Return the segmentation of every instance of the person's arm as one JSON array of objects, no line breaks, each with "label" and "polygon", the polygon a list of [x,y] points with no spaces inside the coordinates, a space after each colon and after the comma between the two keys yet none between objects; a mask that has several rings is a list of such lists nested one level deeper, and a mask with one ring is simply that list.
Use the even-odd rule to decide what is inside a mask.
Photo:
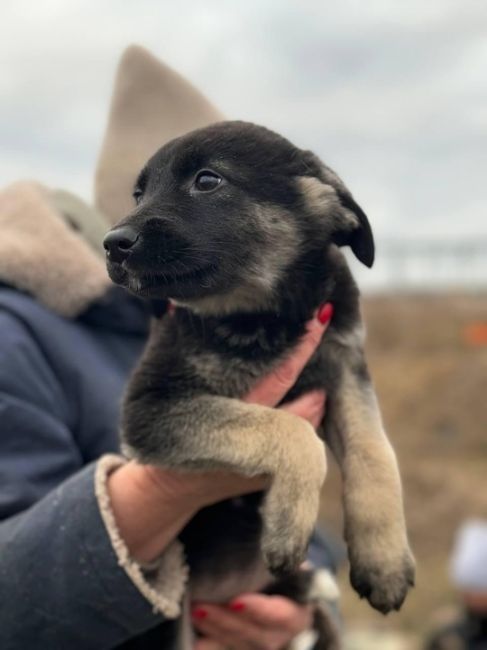
[{"label": "person's arm", "polygon": [[[113,647],[155,626],[163,620],[160,611],[154,612],[152,604],[141,592],[120,565],[102,519],[94,489],[95,466],[91,465],[76,474],[27,510],[4,521],[0,526],[0,647],[5,650],[16,650],[32,647],[97,650]],[[163,590],[158,595],[161,600],[165,597],[168,613],[174,617],[179,613],[179,603],[184,590],[184,562],[181,554],[176,548],[166,559],[167,580],[163,580]]]},{"label": "person's arm", "polygon": [[[172,619],[179,614],[186,576],[181,546],[174,539],[195,510],[203,505],[262,487],[258,480],[226,475],[225,480],[215,481],[215,475],[170,476],[162,470],[138,466],[108,457],[76,473],[36,503],[34,496],[49,484],[52,467],[60,467],[57,478],[78,468],[82,460],[56,404],[59,389],[40,351],[18,323],[4,322],[12,317],[1,315],[0,329],[15,335],[11,341],[4,338],[0,351],[0,392],[2,397],[0,431],[0,480],[2,499],[0,534],[0,636],[2,648],[15,650],[35,643],[44,647],[96,648],[113,647],[161,622],[164,615]],[[314,323],[305,342],[296,355],[304,364],[318,343],[325,327]],[[159,559],[149,581],[139,563]],[[148,525],[148,512],[158,512],[156,530]],[[32,376],[42,377],[42,390],[31,383]],[[49,453],[44,453],[39,440],[49,441]],[[14,386],[10,380],[12,372],[19,381]]]},{"label": "person's arm", "polygon": [[[116,456],[105,456],[98,462],[83,468],[82,453],[76,443],[65,393],[47,359],[26,325],[9,313],[0,311],[0,522],[0,647],[4,650],[31,647],[68,647],[75,650],[113,647],[153,627],[167,618],[178,617],[187,577],[183,551],[175,537],[197,508],[196,500],[186,498],[184,483],[175,490],[169,474],[155,478],[151,468],[143,468]],[[136,536],[127,545],[119,533],[114,514],[119,517],[122,529],[126,519],[135,523],[130,529]],[[215,500],[226,497],[224,480],[217,489],[213,478],[211,482]],[[141,563],[157,557],[158,561],[147,575]],[[233,489],[245,491],[243,478],[233,478]],[[112,505],[107,488],[107,482],[113,483],[114,498]],[[247,481],[247,488],[258,489],[263,483]]]},{"label": "person's arm", "polygon": [[[104,466],[113,464],[109,458],[83,468],[82,454],[75,441],[70,425],[66,396],[46,358],[26,326],[10,313],[0,311],[0,532],[0,647],[4,650],[37,647],[83,649],[113,647],[163,621],[163,613],[173,618],[178,615],[186,577],[182,550],[176,543],[168,550],[156,573],[162,587],[154,591],[152,600],[143,593],[121,564],[102,516]],[[176,520],[180,514],[176,503],[172,511]],[[152,589],[150,580],[143,584]],[[157,610],[154,605],[155,598],[160,606]]]}]

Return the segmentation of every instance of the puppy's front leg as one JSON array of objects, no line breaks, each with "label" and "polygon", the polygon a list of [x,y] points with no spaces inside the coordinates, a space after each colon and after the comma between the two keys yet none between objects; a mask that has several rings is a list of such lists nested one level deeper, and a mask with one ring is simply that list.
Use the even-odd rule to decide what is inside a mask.
[{"label": "puppy's front leg", "polygon": [[135,401],[128,400],[125,406],[125,421],[123,427],[123,443],[127,453],[141,462],[197,470],[220,469],[232,470],[250,476],[264,474],[270,476],[271,484],[264,501],[262,549],[267,566],[273,574],[286,573],[296,568],[305,557],[307,545],[317,518],[320,492],[326,469],[324,447],[310,423],[287,412],[244,403],[228,398],[212,396],[197,396],[191,399],[163,401],[143,397]]},{"label": "puppy's front leg", "polygon": [[374,390],[364,373],[347,366],[343,368],[341,381],[328,401],[325,436],[335,455],[342,470],[344,495],[345,531],[351,567],[351,583],[357,592],[368,599],[372,606],[384,613],[400,608],[409,588],[414,582],[414,561],[408,545],[403,509],[401,483],[394,452],[385,434]]}]

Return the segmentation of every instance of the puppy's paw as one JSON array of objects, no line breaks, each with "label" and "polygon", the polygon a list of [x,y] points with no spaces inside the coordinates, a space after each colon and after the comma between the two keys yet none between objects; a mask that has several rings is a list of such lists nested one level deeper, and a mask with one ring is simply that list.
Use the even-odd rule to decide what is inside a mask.
[{"label": "puppy's paw", "polygon": [[[318,488],[315,494],[309,494],[307,498],[297,498],[296,494],[290,493],[284,498],[280,489],[275,492],[271,489],[264,506],[262,514],[264,526],[261,545],[265,563],[271,573],[278,578],[296,571],[306,558],[307,548],[317,517],[319,498]],[[278,498],[280,492],[282,498]]]},{"label": "puppy's paw", "polygon": [[403,603],[410,588],[414,586],[415,574],[415,563],[412,555],[407,548],[400,556],[392,557],[368,556],[367,560],[351,561],[350,582],[361,598],[366,598],[373,607],[385,615],[393,610],[399,610]]}]

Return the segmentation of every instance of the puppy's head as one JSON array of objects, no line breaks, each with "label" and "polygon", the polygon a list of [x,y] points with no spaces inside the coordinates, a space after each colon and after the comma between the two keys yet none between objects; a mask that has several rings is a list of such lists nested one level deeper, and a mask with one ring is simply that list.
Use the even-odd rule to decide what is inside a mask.
[{"label": "puppy's head", "polygon": [[356,256],[366,265],[372,266],[374,254],[373,238],[367,218],[339,178],[310,152],[300,150],[282,137],[262,127],[242,122],[223,122],[193,132],[169,142],[150,159],[140,174],[134,190],[135,209],[108,233],[104,240],[109,273],[112,280],[141,296],[155,299],[168,298],[194,307],[214,311],[227,311],[263,308],[272,302],[274,291],[286,272],[296,260],[312,251],[322,250],[330,244],[350,245]]}]

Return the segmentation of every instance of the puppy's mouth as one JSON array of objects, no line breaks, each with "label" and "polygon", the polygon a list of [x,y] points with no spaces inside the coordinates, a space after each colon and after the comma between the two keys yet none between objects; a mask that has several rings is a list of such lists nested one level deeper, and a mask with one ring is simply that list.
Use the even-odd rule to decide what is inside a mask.
[{"label": "puppy's mouth", "polygon": [[199,295],[204,295],[213,287],[218,265],[211,262],[197,266],[185,266],[179,265],[179,268],[168,268],[163,270],[133,269],[123,262],[120,264],[112,263],[108,265],[108,271],[111,278],[114,282],[123,286],[133,293],[141,297],[152,298],[164,298],[195,297]]}]

